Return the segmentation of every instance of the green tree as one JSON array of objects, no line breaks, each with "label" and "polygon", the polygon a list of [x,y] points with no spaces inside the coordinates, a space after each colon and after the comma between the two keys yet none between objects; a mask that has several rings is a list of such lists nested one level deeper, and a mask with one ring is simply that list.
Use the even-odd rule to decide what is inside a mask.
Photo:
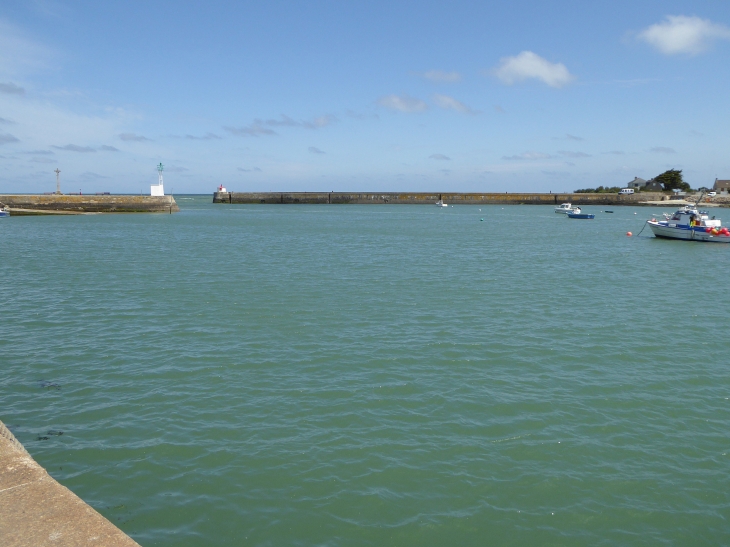
[{"label": "green tree", "polygon": [[663,184],[664,190],[670,191],[676,189],[684,191],[688,191],[691,189],[689,184],[683,181],[682,170],[671,169],[655,177],[655,180]]}]

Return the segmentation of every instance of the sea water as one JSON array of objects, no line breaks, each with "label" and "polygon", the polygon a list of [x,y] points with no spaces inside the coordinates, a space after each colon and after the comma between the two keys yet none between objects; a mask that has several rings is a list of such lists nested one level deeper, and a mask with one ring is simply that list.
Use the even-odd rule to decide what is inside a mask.
[{"label": "sea water", "polygon": [[691,545],[730,544],[730,246],[654,239],[642,225],[664,209],[615,207],[612,215],[590,206],[596,220],[571,220],[545,206],[213,205],[209,196],[180,196],[180,214],[13,217],[0,221],[0,417],[47,471],[144,546]]}]

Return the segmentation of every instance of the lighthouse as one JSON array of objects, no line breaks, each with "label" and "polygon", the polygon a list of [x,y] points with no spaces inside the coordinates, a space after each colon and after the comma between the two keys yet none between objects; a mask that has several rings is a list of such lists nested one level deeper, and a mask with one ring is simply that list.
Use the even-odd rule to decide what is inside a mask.
[{"label": "lighthouse", "polygon": [[151,185],[151,196],[164,196],[163,177],[163,170],[164,168],[162,162],[157,166],[158,174],[158,185]]}]

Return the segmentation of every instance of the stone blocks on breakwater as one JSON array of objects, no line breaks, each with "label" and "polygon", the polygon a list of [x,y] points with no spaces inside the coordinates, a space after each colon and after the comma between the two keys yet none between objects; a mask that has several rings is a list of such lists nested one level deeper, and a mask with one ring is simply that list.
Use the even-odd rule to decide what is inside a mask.
[{"label": "stone blocks on breakwater", "polygon": [[134,213],[149,212],[162,213],[179,212],[179,207],[172,196],[120,195],[60,195],[54,194],[34,195],[6,194],[0,196],[0,203],[6,205],[10,210],[11,216],[39,214],[72,214],[95,213]]},{"label": "stone blocks on breakwater", "polygon": [[0,421],[0,544],[4,547],[33,547],[51,545],[61,547],[88,545],[111,547],[139,547],[139,545],[69,490],[57,482],[34,460],[6,427]]},{"label": "stone blocks on breakwater", "polygon": [[537,193],[432,193],[410,192],[355,193],[339,192],[214,192],[213,203],[252,204],[256,203],[273,204],[294,204],[298,203],[319,204],[425,204],[432,205],[440,199],[450,205],[526,204],[547,205],[554,205],[566,202],[570,202],[576,205],[643,205],[643,201],[660,200],[665,196],[660,193],[644,193],[620,196],[616,194],[598,193],[594,194],[574,193],[551,194]]}]

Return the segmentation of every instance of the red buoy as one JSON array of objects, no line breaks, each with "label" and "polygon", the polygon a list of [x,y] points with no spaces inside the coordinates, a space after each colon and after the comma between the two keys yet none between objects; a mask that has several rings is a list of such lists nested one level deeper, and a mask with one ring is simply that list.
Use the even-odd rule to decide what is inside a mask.
[{"label": "red buoy", "polygon": [[629,237],[631,237],[633,235],[632,232],[630,232],[630,231],[625,234]]}]

